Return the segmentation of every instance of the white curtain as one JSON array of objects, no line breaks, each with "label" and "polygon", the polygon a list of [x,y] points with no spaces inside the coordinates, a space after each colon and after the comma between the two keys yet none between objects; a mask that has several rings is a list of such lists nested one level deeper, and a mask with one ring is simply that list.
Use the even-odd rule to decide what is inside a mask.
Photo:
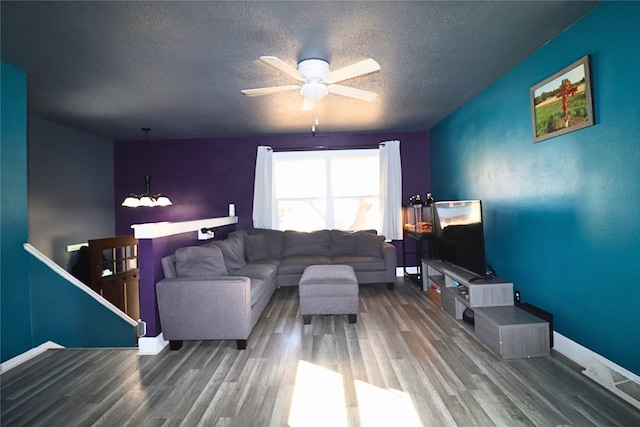
[{"label": "white curtain", "polygon": [[258,146],[255,173],[253,209],[253,226],[256,228],[272,228],[272,157],[273,152],[271,147],[267,146]]},{"label": "white curtain", "polygon": [[380,202],[382,226],[381,227],[381,234],[385,235],[387,239],[396,240],[402,239],[402,176],[400,152],[400,141],[394,140],[384,142],[380,144]]}]

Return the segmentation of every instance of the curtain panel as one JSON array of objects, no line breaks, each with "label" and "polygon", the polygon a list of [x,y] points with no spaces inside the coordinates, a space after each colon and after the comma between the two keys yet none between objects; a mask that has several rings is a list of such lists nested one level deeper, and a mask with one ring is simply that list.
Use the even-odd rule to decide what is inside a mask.
[{"label": "curtain panel", "polygon": [[252,213],[253,225],[256,228],[272,228],[272,218],[273,214],[272,209],[273,202],[272,198],[273,194],[272,185],[272,159],[273,151],[271,147],[267,146],[258,146],[257,153],[255,173],[253,208],[253,215]]},{"label": "curtain panel", "polygon": [[387,239],[396,240],[402,239],[402,176],[400,152],[400,141],[396,140],[384,142],[380,144],[380,205],[381,213],[380,217],[382,221],[381,228],[381,234],[385,235]]}]

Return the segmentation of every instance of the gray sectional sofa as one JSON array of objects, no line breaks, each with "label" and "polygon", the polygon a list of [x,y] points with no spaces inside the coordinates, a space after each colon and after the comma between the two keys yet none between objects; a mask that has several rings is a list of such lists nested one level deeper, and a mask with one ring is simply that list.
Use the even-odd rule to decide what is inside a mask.
[{"label": "gray sectional sofa", "polygon": [[246,348],[246,341],[277,286],[297,286],[304,269],[310,265],[342,264],[352,266],[359,284],[386,283],[391,290],[395,281],[397,263],[395,247],[373,231],[348,232],[336,230],[323,230],[312,232],[285,231],[251,228],[234,231],[225,240],[208,242],[200,246],[181,248],[173,254],[162,259],[165,278],[156,284],[157,298],[164,339],[169,340],[171,349],[180,348],[184,340],[236,339],[238,349]]}]

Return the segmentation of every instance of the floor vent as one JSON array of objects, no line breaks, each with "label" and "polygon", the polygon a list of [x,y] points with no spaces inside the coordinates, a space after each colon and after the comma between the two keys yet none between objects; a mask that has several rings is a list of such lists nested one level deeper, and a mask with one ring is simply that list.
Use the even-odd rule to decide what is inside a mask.
[{"label": "floor vent", "polygon": [[621,373],[610,368],[600,361],[593,359],[591,363],[583,373],[585,375],[634,406],[640,409],[640,384]]}]

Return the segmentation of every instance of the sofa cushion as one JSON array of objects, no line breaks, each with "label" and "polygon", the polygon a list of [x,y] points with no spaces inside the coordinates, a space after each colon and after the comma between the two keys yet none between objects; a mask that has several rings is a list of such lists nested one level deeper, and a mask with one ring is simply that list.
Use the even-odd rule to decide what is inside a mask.
[{"label": "sofa cushion", "polygon": [[265,229],[259,228],[251,228],[247,230],[249,235],[264,235],[267,243],[267,247],[269,252],[269,258],[278,260],[282,258],[282,252],[283,238],[284,232],[280,230]]},{"label": "sofa cushion", "polygon": [[359,256],[363,256],[382,257],[382,245],[384,242],[384,236],[372,234],[368,232],[357,232],[358,236],[358,240],[357,247],[355,254]]},{"label": "sofa cushion", "polygon": [[224,263],[228,272],[232,272],[241,268],[246,264],[244,253],[244,243],[243,239],[237,237],[233,237],[220,241],[212,241],[202,246],[215,246],[220,248],[224,259]]},{"label": "sofa cushion", "polygon": [[342,255],[351,255],[356,253],[358,241],[358,234],[354,232],[337,230],[330,230],[330,250],[331,256]]},{"label": "sofa cushion", "polygon": [[217,247],[193,246],[176,249],[175,253],[176,259],[176,271],[178,277],[214,277],[227,275],[227,271],[221,250]]},{"label": "sofa cushion", "polygon": [[327,257],[331,255],[329,247],[330,239],[330,230],[322,230],[311,232],[301,232],[288,230],[284,232],[283,246],[282,251],[282,257],[285,258],[295,256],[323,256]]},{"label": "sofa cushion", "polygon": [[253,306],[262,296],[269,287],[268,285],[274,280],[277,273],[278,261],[272,260],[259,261],[261,262],[248,263],[242,268],[232,273],[231,276],[242,276],[250,278],[251,282],[251,305]]},{"label": "sofa cushion", "polygon": [[283,259],[280,264],[278,270],[278,274],[302,274],[304,270],[307,266],[314,265],[328,265],[332,263],[330,257],[318,256],[302,256],[298,257],[288,257]]},{"label": "sofa cushion", "polygon": [[277,273],[279,261],[271,260],[265,260],[263,261],[247,263],[244,267],[229,274],[232,276],[241,276],[248,277],[251,279],[260,279],[268,282],[274,278]]},{"label": "sofa cushion", "polygon": [[248,235],[244,237],[245,249],[246,257],[249,262],[251,262],[269,259],[269,254],[268,250],[267,243],[265,236],[261,234],[255,235]]},{"label": "sofa cushion", "polygon": [[383,271],[386,269],[385,260],[379,257],[362,256],[344,255],[332,257],[332,263],[335,264],[345,265],[349,265],[353,267],[354,271]]}]

